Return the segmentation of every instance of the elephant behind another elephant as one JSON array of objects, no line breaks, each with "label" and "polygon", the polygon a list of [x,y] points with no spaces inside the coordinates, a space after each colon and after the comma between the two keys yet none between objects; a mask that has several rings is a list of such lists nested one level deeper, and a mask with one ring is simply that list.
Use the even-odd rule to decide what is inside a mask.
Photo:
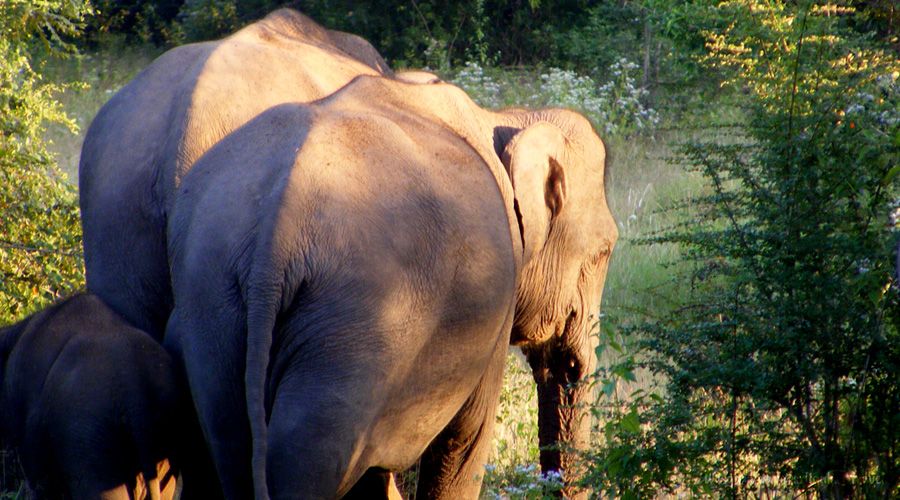
[{"label": "elephant behind another elephant", "polygon": [[163,54],[101,108],[86,134],[79,167],[79,183],[87,286],[133,325],[161,339],[172,304],[165,231],[168,214],[174,202],[176,188],[198,158],[223,137],[274,105],[290,102],[309,102],[331,94],[358,75],[390,75],[394,74],[371,44],[355,35],[325,29],[307,17],[291,9],[281,9],[221,40],[180,46]]},{"label": "elephant behind another elephant", "polygon": [[573,448],[586,446],[590,424],[583,407],[590,390],[582,383],[596,363],[591,335],[608,263],[617,235],[604,195],[605,148],[588,121],[575,113],[559,109],[492,113],[477,107],[462,91],[419,72],[393,79],[361,39],[324,30],[294,11],[279,11],[222,41],[180,47],[165,54],[104,106],[88,132],[79,171],[88,287],[122,315],[160,339],[183,361],[223,485],[232,498],[291,491],[326,497],[347,492],[352,485],[380,485],[386,471],[400,470],[421,455],[420,498],[476,496],[509,342],[524,347],[538,385],[541,465],[570,479],[575,474]]},{"label": "elephant behind another elephant", "polygon": [[0,436],[18,451],[30,490],[39,498],[171,498],[175,490],[175,450],[186,420],[184,409],[190,403],[177,378],[173,359],[150,336],[129,326],[96,297],[89,294],[78,294],[0,332]]}]

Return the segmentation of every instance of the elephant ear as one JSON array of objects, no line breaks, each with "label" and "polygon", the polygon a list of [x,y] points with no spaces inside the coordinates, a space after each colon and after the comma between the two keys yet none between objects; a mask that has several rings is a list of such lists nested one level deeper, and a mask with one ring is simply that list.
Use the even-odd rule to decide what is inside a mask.
[{"label": "elephant ear", "polygon": [[542,121],[533,124],[515,134],[505,147],[501,158],[508,171],[515,195],[516,210],[522,238],[525,262],[531,259],[544,245],[548,236],[551,222],[559,213],[565,201],[566,193],[565,175],[559,161],[566,145],[565,137],[557,127],[547,122]]}]

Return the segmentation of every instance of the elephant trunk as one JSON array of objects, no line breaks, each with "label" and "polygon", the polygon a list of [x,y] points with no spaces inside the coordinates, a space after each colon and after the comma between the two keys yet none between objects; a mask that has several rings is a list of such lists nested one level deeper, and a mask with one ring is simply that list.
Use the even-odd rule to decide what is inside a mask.
[{"label": "elephant trunk", "polygon": [[565,484],[562,494],[568,498],[588,498],[588,492],[576,486],[583,470],[580,454],[587,450],[590,442],[591,420],[590,416],[591,390],[585,378],[593,372],[596,365],[596,357],[588,342],[581,348],[571,349],[558,339],[553,339],[544,345],[531,349],[526,349],[526,355],[531,366],[538,390],[538,408],[540,456],[541,468],[544,474],[554,471],[560,474]]}]

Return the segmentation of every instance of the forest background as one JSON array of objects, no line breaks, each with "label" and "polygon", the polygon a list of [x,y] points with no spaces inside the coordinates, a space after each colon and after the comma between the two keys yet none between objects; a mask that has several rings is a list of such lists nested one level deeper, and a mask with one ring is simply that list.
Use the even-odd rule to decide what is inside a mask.
[{"label": "forest background", "polygon": [[[592,450],[584,456],[584,486],[603,496],[633,498],[669,496],[888,498],[900,496],[900,303],[897,274],[900,225],[900,108],[897,11],[892,0],[708,0],[310,1],[290,3],[328,28],[357,33],[370,41],[394,68],[427,68],[462,87],[484,107],[564,105],[588,115],[612,154],[608,199],[622,235],[611,262],[598,331],[601,365],[593,380],[597,397],[592,407],[596,429]],[[0,14],[0,325],[13,322],[84,286],[75,177],[81,137],[99,107],[157,55],[171,46],[225,36],[284,3],[271,0],[2,0]],[[551,498],[561,487],[557,477],[537,469],[536,408],[530,374],[515,354],[510,356],[484,498]],[[0,498],[21,498],[21,476],[12,453],[0,453]],[[415,482],[415,469],[403,474],[405,490]]]}]

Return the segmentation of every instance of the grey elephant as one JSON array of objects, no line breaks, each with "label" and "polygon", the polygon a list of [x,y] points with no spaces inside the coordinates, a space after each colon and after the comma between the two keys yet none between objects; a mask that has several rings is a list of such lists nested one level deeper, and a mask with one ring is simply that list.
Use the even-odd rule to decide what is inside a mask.
[{"label": "grey elephant", "polygon": [[148,335],[128,325],[94,295],[79,294],[14,325],[0,330],[0,433],[19,453],[30,489],[34,497],[88,499],[171,498],[175,490],[173,460],[182,426],[183,410],[190,403],[178,378],[174,362],[164,349]]},{"label": "grey elephant", "polygon": [[181,46],[164,54],[103,106],[89,128],[83,146],[79,170],[79,183],[87,286],[130,322],[160,339],[173,303],[166,250],[166,219],[174,201],[174,193],[180,181],[204,152],[226,135],[271,106],[287,102],[307,102],[328,95],[361,74],[391,75],[391,70],[370,43],[355,35],[325,29],[294,10],[282,9],[222,40]]},{"label": "grey elephant", "polygon": [[[542,451],[542,466],[571,473],[572,457],[566,446],[584,447],[590,430],[583,406],[589,389],[580,383],[596,364],[591,333],[617,231],[604,196],[605,148],[588,121],[579,114],[562,109],[492,112],[477,107],[462,90],[444,83],[417,84],[362,75],[331,96],[309,105],[286,104],[271,108],[219,141],[183,179],[167,227],[175,306],[166,331],[166,343],[183,357],[194,400],[228,498],[335,498],[350,492],[365,496],[360,484],[382,484],[372,479],[407,467],[420,459],[417,498],[475,498],[480,488],[509,344],[521,345],[539,386],[541,445],[562,445]],[[583,495],[569,484],[567,495]]]}]

